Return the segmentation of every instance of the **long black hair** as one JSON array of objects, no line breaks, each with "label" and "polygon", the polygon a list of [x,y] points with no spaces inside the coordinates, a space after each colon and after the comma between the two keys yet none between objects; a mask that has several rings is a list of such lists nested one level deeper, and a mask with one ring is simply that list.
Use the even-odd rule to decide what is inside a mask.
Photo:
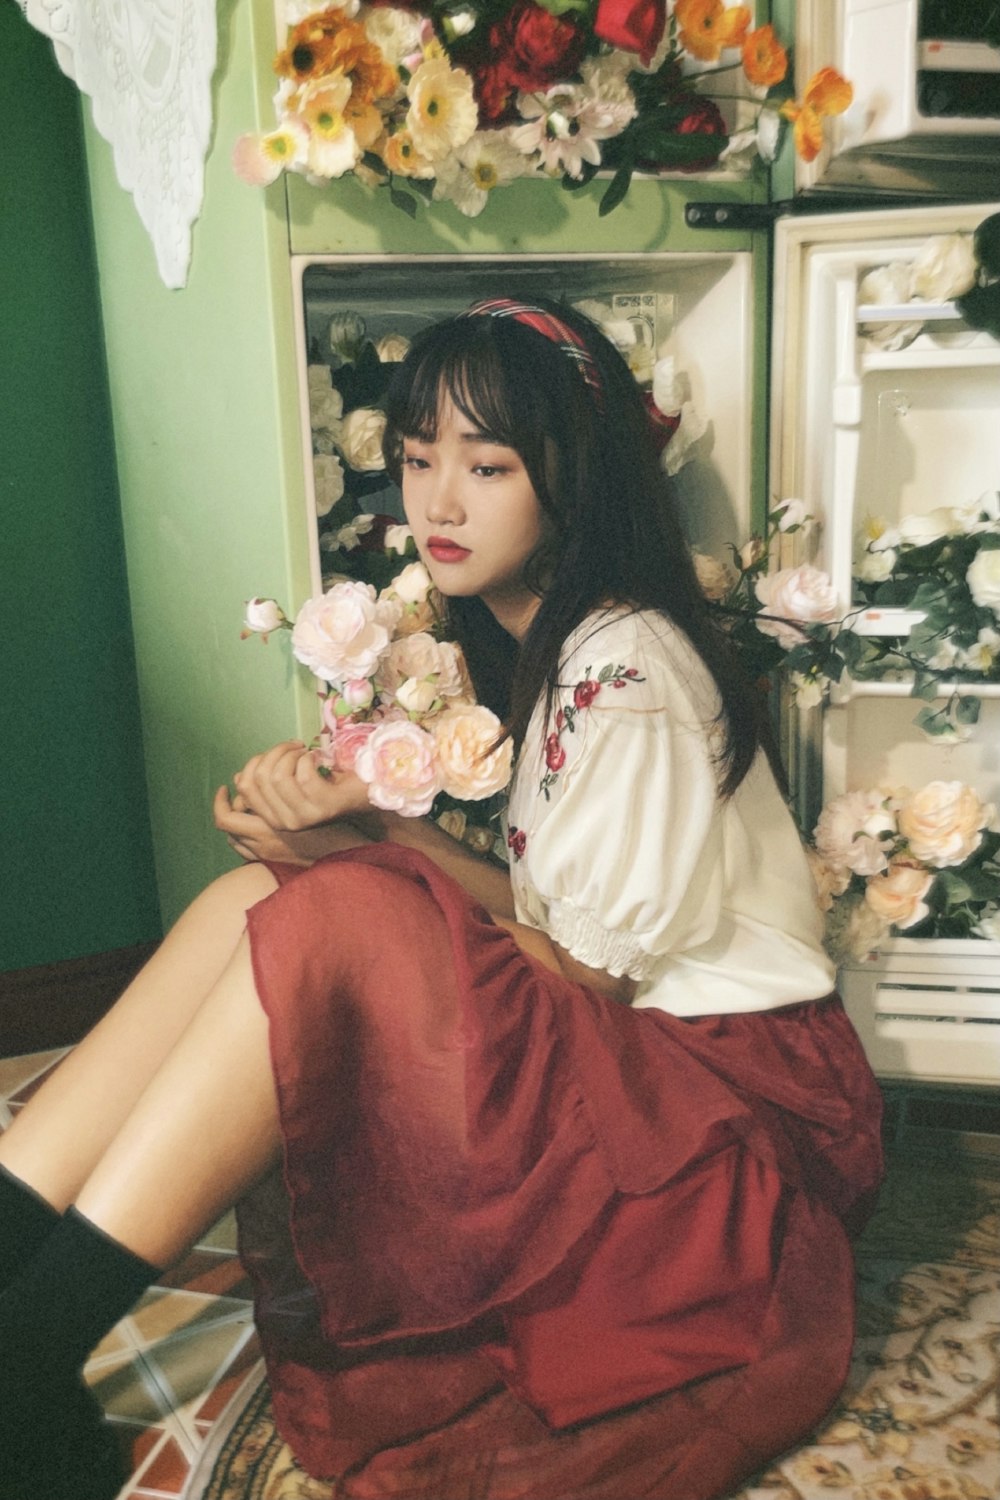
[{"label": "long black hair", "polygon": [[759,696],[709,612],[700,589],[669,481],[663,473],[639,389],[621,354],[594,324],[569,306],[532,296],[531,302],[565,323],[591,354],[599,388],[596,396],[573,359],[556,343],[512,317],[458,316],[433,325],[416,336],[389,389],[384,449],[388,473],[399,482],[404,438],[434,441],[443,393],[490,439],[515,449],[524,463],[543,512],[543,539],[525,566],[525,581],[539,596],[541,604],[519,648],[478,597],[447,600],[449,622],[465,653],[479,699],[499,714],[519,751],[537,699],[545,690],[550,711],[558,687],[560,657],[565,640],[587,615],[611,604],[658,611],[683,631],[715,681],[721,701],[722,749],[719,759],[721,795],[731,796],[745,776],[765,735]]}]

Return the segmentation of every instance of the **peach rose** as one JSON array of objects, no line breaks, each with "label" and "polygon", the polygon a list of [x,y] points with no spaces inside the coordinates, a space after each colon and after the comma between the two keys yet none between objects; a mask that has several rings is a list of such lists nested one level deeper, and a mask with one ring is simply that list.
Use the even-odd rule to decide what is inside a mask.
[{"label": "peach rose", "polygon": [[383,697],[393,698],[407,679],[431,680],[437,695],[443,698],[471,700],[472,694],[464,659],[459,647],[450,642],[440,642],[425,631],[401,636],[393,642],[378,669],[377,686]]},{"label": "peach rose", "polygon": [[883,921],[901,930],[914,926],[929,914],[929,909],[923,899],[933,883],[933,875],[916,862],[902,859],[891,862],[888,871],[869,880],[865,893],[865,900],[873,912]]},{"label": "peach rose", "polygon": [[391,721],[377,726],[356,754],[353,768],[362,780],[367,783],[369,800],[374,806],[408,816],[422,816],[428,812],[441,786],[437,765],[435,738],[417,724],[407,721]]},{"label": "peach rose", "polygon": [[495,750],[490,749],[501,730],[500,722],[490,710],[479,704],[447,709],[428,726],[435,740],[443,790],[457,799],[480,800],[502,790],[510,781],[513,747],[508,738]]},{"label": "peach rose", "polygon": [[991,820],[993,809],[984,805],[973,789],[960,782],[933,781],[911,796],[900,809],[898,819],[900,833],[907,839],[911,855],[936,867],[961,865],[978,847],[984,830]]},{"label": "peach rose", "polygon": [[718,601],[726,597],[736,581],[736,573],[730,564],[711,555],[693,551],[692,558],[699,587],[704,597],[710,601]]}]

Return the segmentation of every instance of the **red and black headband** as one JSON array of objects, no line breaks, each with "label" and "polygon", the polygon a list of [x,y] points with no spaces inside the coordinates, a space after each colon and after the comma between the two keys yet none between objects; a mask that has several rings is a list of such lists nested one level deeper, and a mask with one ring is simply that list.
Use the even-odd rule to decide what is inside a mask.
[{"label": "red and black headband", "polygon": [[592,353],[580,335],[558,316],[532,303],[505,298],[482,299],[472,305],[461,315],[466,317],[485,316],[500,318],[510,318],[540,334],[558,347],[576,366],[590,390],[599,409],[603,409],[603,392],[599,373]]}]

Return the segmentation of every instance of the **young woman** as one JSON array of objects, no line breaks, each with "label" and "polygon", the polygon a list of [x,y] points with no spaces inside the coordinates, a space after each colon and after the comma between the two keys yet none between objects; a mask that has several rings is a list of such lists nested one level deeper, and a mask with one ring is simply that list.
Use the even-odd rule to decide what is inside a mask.
[{"label": "young woman", "polygon": [[235,1200],[280,1428],[311,1475],[338,1478],[337,1496],[449,1500],[710,1500],[808,1432],[833,1401],[846,1373],[853,1332],[850,1232],[865,1219],[880,1180],[878,1091],[832,987],[806,860],[764,752],[756,699],[709,620],[660,472],[640,396],[621,358],[592,325],[562,306],[501,299],[478,304],[416,340],[391,391],[386,450],[420,554],[444,597],[481,698],[501,716],[517,753],[507,826],[510,872],[476,858],[427,821],[374,812],[354,775],[323,779],[302,745],[290,741],[252,760],[216,800],[216,822],[246,861],[197,900],[114,1010],[68,1059],[0,1141],[3,1496],[101,1500],[121,1477],[76,1373],[87,1352],[169,1262]]}]

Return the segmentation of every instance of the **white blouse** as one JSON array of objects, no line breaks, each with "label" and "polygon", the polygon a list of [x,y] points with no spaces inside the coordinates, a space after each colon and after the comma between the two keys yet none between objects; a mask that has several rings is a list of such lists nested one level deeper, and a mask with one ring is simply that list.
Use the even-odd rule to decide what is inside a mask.
[{"label": "white blouse", "polygon": [[591,614],[568,639],[562,657],[557,708],[546,722],[544,699],[537,705],[524,742],[509,802],[507,838],[517,919],[542,930],[583,964],[640,981],[633,1005],[658,1007],[680,1016],[762,1010],[822,997],[833,989],[834,969],[821,947],[822,920],[802,842],[762,752],[731,799],[718,797],[718,694],[712,679],[682,632],[655,612],[618,611]]}]

